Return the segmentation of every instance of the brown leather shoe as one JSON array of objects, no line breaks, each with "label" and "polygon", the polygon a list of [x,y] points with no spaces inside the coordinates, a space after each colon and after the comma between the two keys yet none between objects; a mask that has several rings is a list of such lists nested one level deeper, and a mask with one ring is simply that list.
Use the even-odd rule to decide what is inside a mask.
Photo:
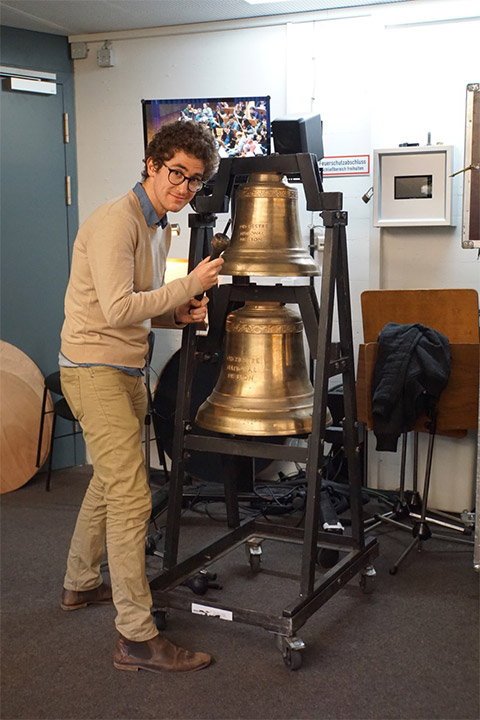
[{"label": "brown leather shoe", "polygon": [[159,635],[148,641],[138,642],[131,641],[120,635],[115,647],[113,659],[115,668],[122,670],[128,670],[135,671],[140,669],[153,672],[182,672],[199,670],[209,665],[212,660],[210,655],[200,652],[192,652],[176,646],[165,638]]},{"label": "brown leather shoe", "polygon": [[86,591],[73,591],[64,588],[62,593],[61,602],[61,608],[68,611],[81,609],[86,607],[90,604],[104,604],[112,602],[112,591],[110,586],[104,583],[103,582],[100,586],[94,589]]}]

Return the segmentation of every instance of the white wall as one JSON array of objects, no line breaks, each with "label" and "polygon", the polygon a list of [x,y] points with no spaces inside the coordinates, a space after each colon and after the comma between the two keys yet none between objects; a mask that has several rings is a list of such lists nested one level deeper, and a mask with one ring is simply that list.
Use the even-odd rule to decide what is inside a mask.
[{"label": "white wall", "polygon": [[[132,38],[112,43],[117,66],[111,68],[97,68],[96,51],[103,43],[89,42],[89,57],[75,62],[79,204],[80,222],[84,219],[101,203],[130,189],[140,177],[143,156],[142,99],[245,95],[272,95],[272,116],[285,112],[285,25],[241,31],[221,31],[138,39]],[[156,368],[160,369],[180,344],[179,331],[161,331],[157,333],[155,356]],[[172,247],[171,257],[188,257],[188,208],[174,218],[181,226],[181,234]],[[220,218],[217,226],[221,229],[225,224]]]},{"label": "white wall", "polygon": [[[103,201],[127,191],[138,180],[142,165],[143,141],[141,99],[232,95],[271,95],[271,118],[290,113],[320,112],[324,123],[325,155],[372,155],[375,148],[397,147],[402,142],[426,143],[430,131],[433,145],[438,142],[454,146],[454,171],[463,167],[466,84],[480,81],[480,14],[477,0],[420,0],[397,4],[312,13],[276,18],[245,27],[235,22],[110,34],[117,66],[110,68],[97,68],[96,53],[104,38],[84,36],[69,39],[88,41],[89,57],[75,62],[80,221]],[[476,250],[461,249],[462,176],[453,179],[453,228],[400,228],[379,230],[372,227],[372,204],[364,204],[360,198],[373,183],[372,175],[361,177],[325,178],[325,190],[342,191],[349,215],[348,236],[354,339],[361,342],[360,292],[369,288],[480,287],[480,268]],[[396,484],[396,458],[378,458],[371,452],[371,483]],[[157,370],[161,368],[180,341],[176,331],[157,332],[156,355]],[[188,241],[187,210],[180,215],[182,234],[171,254],[186,257]],[[302,234],[308,236],[308,225],[321,223],[319,217],[306,212],[300,192]],[[464,468],[471,468],[475,442],[472,436],[464,442]]]}]

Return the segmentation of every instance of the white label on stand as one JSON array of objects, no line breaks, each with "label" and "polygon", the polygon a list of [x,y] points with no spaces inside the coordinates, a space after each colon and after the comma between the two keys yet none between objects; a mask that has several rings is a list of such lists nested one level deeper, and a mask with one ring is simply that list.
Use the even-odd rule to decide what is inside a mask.
[{"label": "white label on stand", "polygon": [[233,613],[230,611],[218,608],[212,607],[207,606],[196,603],[192,603],[191,608],[192,613],[201,615],[205,615],[213,617],[217,617],[221,619],[229,621],[233,621]]}]

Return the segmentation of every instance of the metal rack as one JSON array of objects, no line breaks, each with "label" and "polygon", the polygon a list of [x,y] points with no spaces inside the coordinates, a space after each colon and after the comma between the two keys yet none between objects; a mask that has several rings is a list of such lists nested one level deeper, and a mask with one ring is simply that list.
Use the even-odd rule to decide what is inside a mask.
[{"label": "metal rack", "polygon": [[[232,284],[219,286],[211,296],[209,335],[198,337],[192,324],[183,330],[165,540],[164,569],[150,584],[155,607],[162,613],[168,608],[192,611],[258,626],[275,633],[286,665],[293,670],[300,666],[304,643],[295,635],[312,614],[357,574],[365,591],[374,573],[372,561],[379,553],[375,537],[365,537],[362,518],[360,450],[356,417],[355,383],[346,238],[347,213],[342,210],[342,194],[323,192],[316,157],[309,154],[222,160],[212,195],[197,198],[197,214],[188,216],[191,233],[189,267],[193,268],[201,258],[208,254],[217,212],[223,212],[238,178],[257,172],[281,172],[293,181],[300,181],[304,187],[308,210],[321,212],[325,229],[325,240],[320,298],[318,302],[313,286],[260,286],[246,278],[233,278]],[[221,346],[227,314],[231,308],[247,300],[294,303],[299,306],[311,355],[315,362],[314,395],[312,429],[304,448],[227,436],[196,435],[190,412],[192,379],[197,354],[207,357]],[[292,461],[305,464],[307,491],[304,527],[298,528],[252,519],[240,521],[236,483],[225,480],[225,499],[230,532],[182,562],[177,563],[180,532],[180,520],[186,459],[191,451]],[[196,571],[205,568],[245,542],[253,572],[258,571],[262,540],[267,538],[301,544],[302,554],[298,594],[279,616],[215,602],[192,603],[192,599],[174,591],[176,587]],[[344,392],[343,442],[348,466],[351,515],[351,536],[322,531],[320,503],[321,478],[326,432],[326,415],[329,377],[342,375]],[[320,578],[314,577],[319,547],[338,551],[338,562]],[[336,296],[339,342],[331,341]]]}]

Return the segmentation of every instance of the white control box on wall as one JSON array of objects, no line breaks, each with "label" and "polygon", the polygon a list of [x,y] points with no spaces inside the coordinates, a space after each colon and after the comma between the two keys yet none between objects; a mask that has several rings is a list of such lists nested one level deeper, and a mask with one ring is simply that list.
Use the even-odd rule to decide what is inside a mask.
[{"label": "white control box on wall", "polygon": [[451,226],[451,188],[452,146],[410,146],[399,148],[380,150],[374,150],[374,223],[375,227],[420,226]]}]

